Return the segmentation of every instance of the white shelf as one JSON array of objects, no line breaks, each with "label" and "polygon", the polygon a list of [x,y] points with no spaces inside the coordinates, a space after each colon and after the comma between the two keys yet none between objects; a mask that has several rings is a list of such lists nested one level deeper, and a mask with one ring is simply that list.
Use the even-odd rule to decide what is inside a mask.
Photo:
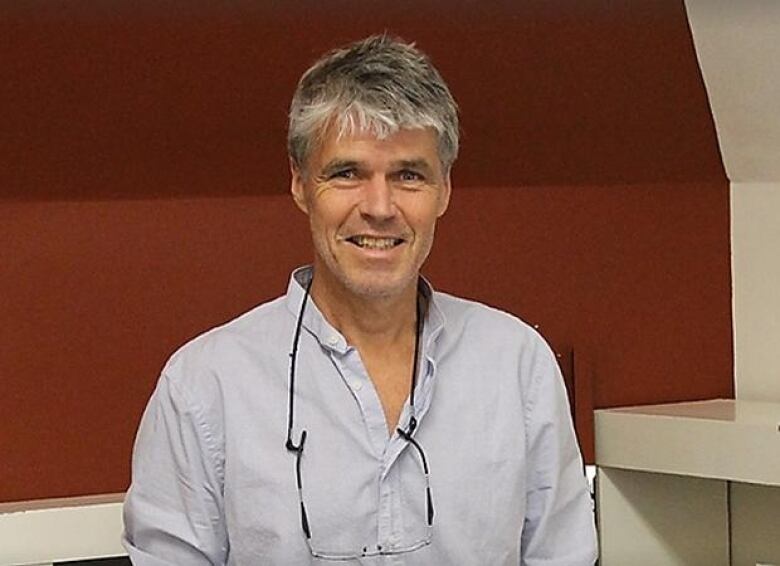
[{"label": "white shelf", "polygon": [[120,556],[125,555],[121,542],[122,527],[122,507],[123,493],[8,503],[0,503],[0,566],[38,565],[64,561]]},{"label": "white shelf", "polygon": [[758,563],[780,564],[780,540],[777,536],[780,498],[780,403],[754,402],[739,400],[713,400],[707,401],[598,410],[595,414],[596,461],[598,468],[597,499],[602,566],[754,566]]},{"label": "white shelf", "polygon": [[698,477],[771,486],[780,486],[780,403],[772,403],[735,400],[712,400],[707,401],[598,410],[595,414],[596,464],[601,467]]}]

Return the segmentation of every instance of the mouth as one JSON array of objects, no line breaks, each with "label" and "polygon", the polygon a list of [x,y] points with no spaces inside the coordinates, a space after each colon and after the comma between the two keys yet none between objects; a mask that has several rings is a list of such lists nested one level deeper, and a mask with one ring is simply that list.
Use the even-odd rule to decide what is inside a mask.
[{"label": "mouth", "polygon": [[347,238],[344,240],[360,248],[370,250],[387,250],[392,249],[400,245],[406,241],[402,238],[390,237],[380,237],[364,235],[355,235]]}]

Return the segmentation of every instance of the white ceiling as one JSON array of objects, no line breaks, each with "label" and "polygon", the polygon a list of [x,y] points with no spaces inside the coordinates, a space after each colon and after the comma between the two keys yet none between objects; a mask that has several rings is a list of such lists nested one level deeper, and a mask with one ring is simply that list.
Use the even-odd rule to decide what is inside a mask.
[{"label": "white ceiling", "polygon": [[732,182],[780,182],[780,0],[685,0],[698,56],[714,117],[727,174]]}]

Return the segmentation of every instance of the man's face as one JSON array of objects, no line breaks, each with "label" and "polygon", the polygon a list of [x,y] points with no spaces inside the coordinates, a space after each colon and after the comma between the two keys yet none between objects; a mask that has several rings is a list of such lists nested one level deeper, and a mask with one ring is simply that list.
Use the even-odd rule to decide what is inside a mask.
[{"label": "man's face", "polygon": [[432,246],[436,221],[446,210],[450,193],[450,183],[439,162],[436,133],[429,129],[407,129],[381,140],[368,133],[338,138],[331,130],[309,158],[305,177],[293,167],[292,192],[296,203],[309,217],[315,251],[315,268],[318,279],[323,278],[323,283],[340,287],[332,290],[367,298],[394,297],[414,288],[419,271]]}]

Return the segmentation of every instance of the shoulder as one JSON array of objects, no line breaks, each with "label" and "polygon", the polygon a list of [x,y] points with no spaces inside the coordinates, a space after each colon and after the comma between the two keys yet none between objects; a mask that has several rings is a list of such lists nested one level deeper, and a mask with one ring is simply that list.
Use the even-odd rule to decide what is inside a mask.
[{"label": "shoulder", "polygon": [[558,374],[558,365],[551,347],[536,329],[515,315],[482,303],[437,292],[434,300],[437,307],[441,310],[444,321],[440,339],[440,343],[444,352],[458,352],[462,355],[481,360],[484,365],[492,367],[501,366],[515,368],[511,373],[519,375],[525,387],[533,388],[536,381]]},{"label": "shoulder", "polygon": [[458,335],[481,336],[485,339],[495,340],[502,344],[508,342],[519,344],[546,346],[546,343],[537,330],[517,316],[497,308],[476,301],[454,296],[445,293],[435,292],[434,300],[437,307],[443,312],[445,332]]},{"label": "shoulder", "polygon": [[190,390],[197,388],[242,364],[248,357],[257,355],[264,348],[269,349],[274,347],[280,336],[280,327],[292,324],[292,319],[283,296],[266,303],[261,304],[229,321],[205,332],[190,340],[176,350],[169,358],[162,371],[164,377],[176,388]]}]

